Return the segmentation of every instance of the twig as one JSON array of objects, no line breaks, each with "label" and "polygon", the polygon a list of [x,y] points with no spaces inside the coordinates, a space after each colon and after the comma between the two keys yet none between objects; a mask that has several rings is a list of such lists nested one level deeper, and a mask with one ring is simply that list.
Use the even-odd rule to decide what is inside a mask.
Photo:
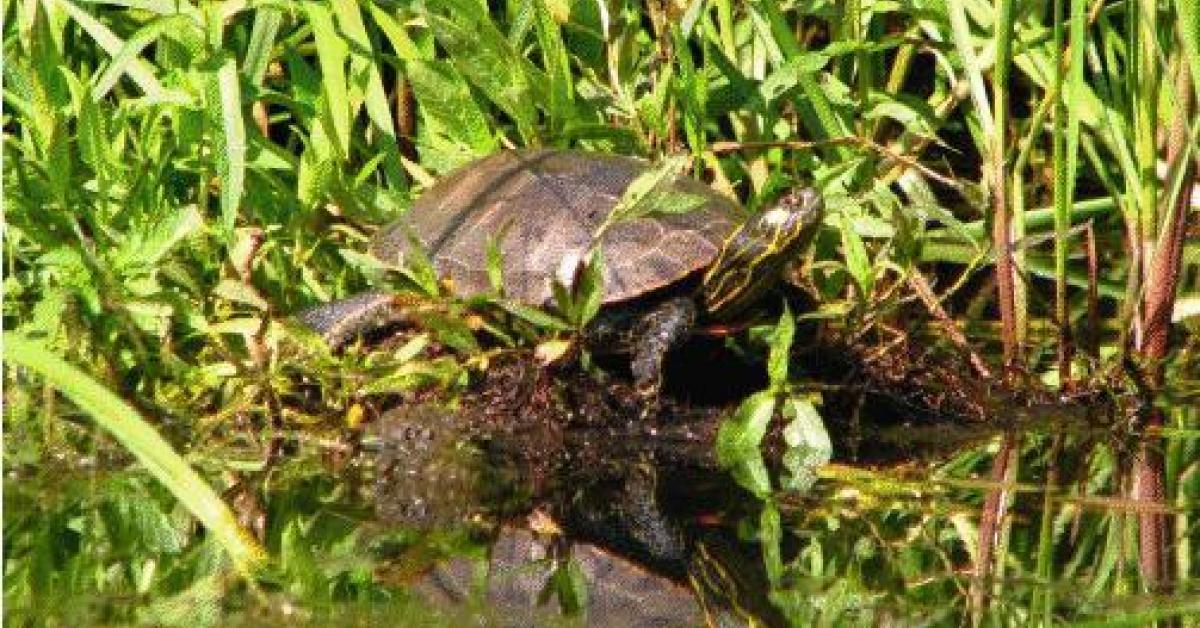
[{"label": "twig", "polygon": [[923,275],[915,271],[908,274],[907,281],[930,313],[940,324],[954,345],[966,354],[972,367],[979,376],[987,379],[991,377],[990,371],[983,360],[970,346],[965,336],[956,323],[948,314],[937,299]]},{"label": "twig", "polygon": [[709,145],[710,151],[717,154],[749,150],[758,150],[772,148],[783,148],[797,150],[808,150],[824,146],[854,145],[866,148],[876,152],[890,160],[916,170],[929,178],[955,190],[961,190],[962,186],[959,182],[920,163],[913,157],[902,155],[870,140],[855,135],[819,141],[786,140],[772,141],[717,141]]}]

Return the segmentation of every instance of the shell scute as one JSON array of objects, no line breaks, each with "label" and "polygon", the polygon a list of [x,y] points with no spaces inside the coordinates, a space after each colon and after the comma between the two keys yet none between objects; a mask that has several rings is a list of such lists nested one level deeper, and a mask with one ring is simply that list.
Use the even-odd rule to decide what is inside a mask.
[{"label": "shell scute", "polygon": [[[491,291],[486,269],[488,247],[493,241],[501,250],[504,286],[508,297],[537,306],[552,300],[551,280],[564,278],[564,264],[584,257],[591,248],[596,234],[631,182],[651,166],[638,159],[565,150],[502,151],[472,163],[442,178],[417,200],[407,214],[381,230],[370,251],[386,262],[401,264],[416,240],[442,276],[451,280],[457,293],[469,295]],[[676,189],[705,198],[703,205],[684,214],[655,214],[613,224],[603,231],[601,244],[605,262],[603,275],[606,304],[631,299],[678,282],[707,267],[716,257],[723,242],[742,218],[739,206],[699,182],[682,177],[671,183]]]}]

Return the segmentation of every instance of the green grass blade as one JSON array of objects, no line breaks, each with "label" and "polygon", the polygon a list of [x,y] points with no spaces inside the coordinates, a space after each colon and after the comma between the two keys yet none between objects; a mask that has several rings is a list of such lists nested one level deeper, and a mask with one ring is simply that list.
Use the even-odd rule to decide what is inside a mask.
[{"label": "green grass blade", "polygon": [[[796,104],[800,111],[806,127],[814,139],[823,140],[849,136],[849,127],[836,113],[826,93],[818,81],[816,72],[799,71],[797,79],[804,97],[795,99]],[[754,9],[760,12],[761,21],[765,21],[768,28],[763,37],[768,38],[776,44],[782,56],[781,62],[789,62],[803,57],[806,53],[794,34],[776,2],[767,0],[754,3]],[[833,150],[841,159],[850,159],[852,154],[849,148],[843,145],[838,145]]]},{"label": "green grass blade", "polygon": [[242,71],[251,85],[256,87],[261,86],[272,55],[272,49],[283,19],[282,11],[276,8],[267,6],[258,10],[255,15],[248,45],[242,65]]},{"label": "green grass blade", "polygon": [[[68,0],[59,0],[57,4],[64,9],[104,51],[115,57],[125,47],[125,42],[101,22]],[[150,65],[140,58],[135,58],[128,63],[126,71],[131,79],[152,101],[169,100],[177,100],[180,96],[167,93],[156,77]]]},{"label": "green grass blade", "polygon": [[788,381],[789,365],[791,357],[791,350],[795,333],[795,318],[789,308],[785,305],[784,310],[779,319],[771,336],[767,372],[771,388],[779,392],[785,392]]},{"label": "green grass blade", "polygon": [[[1078,168],[1082,100],[1085,87],[1083,73],[1086,25],[1086,0],[1072,0],[1070,18],[1070,42],[1071,52],[1067,90],[1056,99],[1054,145],[1055,187],[1055,243],[1054,247],[1056,284],[1055,311],[1061,329],[1060,344],[1060,375],[1065,381],[1071,357],[1070,321],[1067,285],[1067,260],[1069,253],[1070,208],[1074,204],[1075,184]],[[1056,85],[1062,85],[1064,64],[1056,60]],[[1055,25],[1055,38],[1061,52],[1062,23],[1058,20]]]},{"label": "green grass blade", "polygon": [[245,186],[246,154],[246,135],[242,112],[236,63],[232,57],[228,57],[215,72],[209,74],[206,81],[206,110],[209,121],[220,184],[220,201],[223,229],[227,235],[232,234]]},{"label": "green grass blade", "polygon": [[114,55],[105,71],[96,80],[92,92],[93,98],[98,100],[105,97],[122,75],[128,73],[132,64],[140,59],[138,55],[147,47],[158,40],[164,33],[186,29],[197,25],[191,18],[184,15],[172,15],[155,19],[128,38],[119,52]]},{"label": "green grass blade", "polygon": [[549,79],[549,118],[554,133],[559,134],[574,119],[574,89],[568,55],[559,26],[546,6],[544,0],[536,0],[536,33],[543,60]]},{"label": "green grass blade", "polygon": [[423,53],[398,20],[374,3],[370,3],[366,5],[375,23],[388,39],[397,55],[403,60],[427,59],[429,57]]},{"label": "green grass blade", "polygon": [[707,85],[705,74],[697,69],[686,38],[679,28],[671,27],[671,34],[675,41],[677,56],[678,75],[676,79],[678,93],[677,98],[681,106],[686,138],[694,156],[699,159],[706,148],[705,127]]},{"label": "green grass blade", "polygon": [[326,5],[315,3],[305,3],[304,8],[313,30],[322,78],[322,92],[325,98],[325,109],[323,113],[328,116],[329,127],[328,132],[332,133],[333,145],[338,147],[338,157],[343,160],[348,156],[351,130],[351,119],[352,115],[345,67],[349,53],[349,47],[336,28],[332,15]]},{"label": "green grass blade", "polygon": [[[1071,225],[1076,226],[1092,218],[1098,218],[1113,211],[1117,207],[1115,199],[1110,196],[1078,201],[1070,210]],[[977,220],[954,227],[947,227],[929,230],[926,234],[928,240],[951,239],[967,239],[974,242],[987,236],[988,226],[984,220]],[[1052,206],[1033,209],[1025,212],[1025,228],[1030,235],[1053,227],[1055,216],[1055,208]]]},{"label": "green grass blade", "polygon": [[963,0],[953,0],[947,4],[954,45],[961,58],[965,78],[968,82],[971,99],[975,107],[982,133],[985,138],[995,138],[994,117],[983,77],[983,69],[975,50]]},{"label": "green grass blade", "polygon": [[[360,8],[354,0],[334,0],[333,7],[337,23],[349,43],[350,61],[349,86],[355,95],[361,94],[368,118],[380,136],[378,144],[382,149],[384,157],[382,165],[388,181],[400,188],[404,180],[396,139],[397,135],[376,54],[365,26]],[[352,104],[353,109],[357,111],[357,104]]]},{"label": "green grass blade", "polygon": [[1084,76],[1084,53],[1087,46],[1087,0],[1072,0],[1070,18],[1070,43],[1071,47],[1070,70],[1067,97],[1069,102],[1068,111],[1066,146],[1067,151],[1066,156],[1068,194],[1067,199],[1068,205],[1073,204],[1076,178],[1078,173],[1078,157],[1080,137],[1082,102],[1086,96],[1087,87]]},{"label": "green grass blade", "polygon": [[30,339],[10,332],[4,334],[4,357],[11,363],[38,373],[69,398],[115,438],[215,536],[241,573],[249,575],[266,561],[266,553],[254,538],[238,524],[236,516],[212,489],[133,408],[86,374]]},{"label": "green grass blade", "polygon": [[200,11],[191,3],[184,0],[81,0],[86,4],[114,5],[143,10],[162,15],[186,14],[196,19],[200,19]]},{"label": "green grass blade", "polygon": [[850,219],[846,214],[842,214],[839,229],[845,256],[846,267],[852,278],[857,289],[860,302],[864,307],[868,306],[874,290],[874,268],[862,239],[856,231]]},{"label": "green grass blade", "polygon": [[336,21],[349,45],[350,59],[350,84],[352,88],[362,92],[367,115],[376,130],[393,141],[396,135],[379,67],[374,58],[374,51],[358,5],[351,0],[333,0],[333,8]]},{"label": "green grass blade", "polygon": [[1134,44],[1131,51],[1137,65],[1129,78],[1129,88],[1134,95],[1133,110],[1133,131],[1137,176],[1136,193],[1140,245],[1144,247],[1141,272],[1148,270],[1149,254],[1153,249],[1158,227],[1157,204],[1159,190],[1157,174],[1158,148],[1158,135],[1160,130],[1158,99],[1162,72],[1157,47],[1158,14],[1156,0],[1135,0],[1129,3],[1133,25],[1131,33]]}]

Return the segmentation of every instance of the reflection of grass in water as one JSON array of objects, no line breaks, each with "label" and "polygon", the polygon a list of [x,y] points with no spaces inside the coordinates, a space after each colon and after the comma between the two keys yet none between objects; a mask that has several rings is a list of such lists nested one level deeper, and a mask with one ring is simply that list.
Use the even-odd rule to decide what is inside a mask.
[{"label": "reflection of grass in water", "polygon": [[[910,463],[887,469],[833,466],[824,470],[816,491],[800,498],[779,497],[785,538],[796,542],[795,555],[785,568],[787,586],[773,594],[800,617],[877,620],[893,612],[908,617],[941,617],[944,622],[967,612],[963,595],[972,586],[972,540],[979,534],[977,514],[987,491],[1001,487],[986,478],[998,437],[989,444],[966,450],[942,463]],[[1145,596],[1130,584],[1137,583],[1137,564],[1120,557],[1131,540],[1131,523],[1148,505],[1124,497],[1133,440],[1120,444],[1101,434],[1068,434],[1059,448],[1051,448],[1052,434],[1026,433],[1015,479],[1003,486],[1009,496],[1003,528],[1004,566],[986,585],[991,620],[1024,621],[1032,602],[1040,604],[1056,617],[1073,621],[1134,622],[1191,615],[1197,607],[1187,584],[1177,596]],[[1199,512],[1194,499],[1167,508],[1181,519],[1190,520]],[[1196,439],[1166,438],[1160,444],[1168,450],[1196,449]],[[1180,565],[1192,565],[1191,544],[1186,535],[1175,547]],[[1039,554],[1044,550],[1054,557],[1050,579],[1039,573]],[[1185,474],[1191,485],[1180,494],[1195,490],[1194,471]],[[1051,527],[1048,539],[1041,539],[1043,521]],[[959,605],[947,608],[946,601],[959,598]]]},{"label": "reflection of grass in water", "polygon": [[[392,609],[439,621],[459,611],[424,609],[403,591],[439,557],[480,556],[481,546],[468,529],[418,532],[377,526],[362,485],[309,458],[283,464],[259,490],[268,522],[266,545],[280,563],[258,593],[251,592],[221,568],[220,552],[177,512],[168,493],[140,474],[106,474],[97,479],[61,477],[52,482],[32,477],[6,483],[6,556],[17,568],[10,572],[6,599],[10,621],[36,613],[66,620],[72,617],[165,617],[182,599],[193,605],[209,604],[234,621],[267,611],[280,614],[300,596],[303,617],[345,612],[370,618]],[[877,469],[836,465],[826,468],[810,495],[776,495],[781,536],[772,538],[759,518],[740,522],[749,537],[777,543],[782,570],[770,588],[770,599],[791,617],[848,621],[874,621],[886,616],[954,618],[966,608],[947,604],[970,584],[970,544],[982,495],[994,485],[984,478],[993,443],[964,450],[949,460]],[[1136,578],[1133,566],[1118,560],[1129,516],[1141,506],[1119,497],[1120,446],[1072,434],[1077,442],[1059,450],[1085,453],[1048,460],[1047,434],[1029,433],[1012,493],[1005,570],[993,583],[992,618],[1019,618],[1034,595],[1054,594],[1056,615],[1076,620],[1173,615],[1188,609],[1188,598],[1145,598],[1135,591],[1113,596],[1114,582]],[[1040,521],[1050,513],[1058,572],[1049,583],[1036,576],[1035,567]],[[1058,488],[1047,489],[1044,479],[1051,464],[1058,465]],[[1166,438],[1165,447],[1195,446],[1195,438]],[[102,588],[81,574],[107,573]],[[1179,506],[1179,515],[1195,516],[1195,504]],[[146,580],[149,567],[167,576]],[[1047,490],[1053,497],[1049,511],[1044,509]]]},{"label": "reflection of grass in water", "polygon": [[[661,155],[690,152],[714,187],[760,208],[792,185],[813,182],[825,193],[832,218],[794,280],[823,304],[812,316],[881,355],[908,333],[942,351],[979,353],[995,375],[997,353],[1016,353],[1032,379],[1058,380],[1068,364],[1082,387],[1105,388],[1128,345],[1149,360],[1142,383],[1153,389],[1160,379],[1182,391],[1161,428],[1163,502],[1172,512],[1176,595],[1140,596],[1138,521],[1128,496],[1136,450],[1072,431],[1026,435],[1006,482],[986,479],[997,444],[956,446],[948,464],[922,462],[853,480],[831,466],[816,498],[795,506],[779,496],[780,519],[758,521],[785,549],[770,557],[776,602],[798,619],[844,611],[956,619],[969,613],[970,568],[983,489],[1013,485],[989,582],[990,612],[1019,623],[1057,618],[1140,622],[1189,611],[1195,576],[1196,439],[1194,315],[1198,276],[1194,242],[1183,246],[1179,289],[1150,260],[1181,237],[1177,199],[1186,196],[1189,120],[1183,67],[1196,70],[1195,3],[1074,4],[1059,20],[1004,1],[997,29],[986,8],[955,2],[933,13],[910,3],[782,8],[773,3],[530,3],[484,16],[476,3],[442,0],[421,15],[387,3],[204,5],[150,2],[136,10],[71,2],[29,3],[5,18],[5,326],[35,338],[136,407],[209,481],[258,470],[267,450],[286,457],[295,443],[345,457],[352,430],[398,400],[452,393],[496,356],[471,338],[472,329],[499,345],[540,337],[537,317],[503,321],[449,309],[424,321],[427,331],[382,353],[330,355],[281,316],[378,281],[376,264],[364,257],[364,225],[384,222],[406,206],[414,186],[503,144],[571,145],[599,151]],[[114,471],[127,456],[42,381],[12,367],[5,372],[5,596],[7,617],[164,621],[169,607],[196,621],[220,598],[223,608],[319,609],[405,598],[396,588],[372,580],[372,556],[353,547],[361,512],[313,514],[338,502],[337,484],[268,474],[266,534],[273,570],[249,584],[231,577],[221,550],[159,485]],[[999,305],[992,294],[999,209],[1012,214],[1014,282]],[[1154,332],[1149,313],[1180,292],[1181,335],[1130,334],[1134,320]],[[1075,354],[1058,351],[1069,320]],[[422,292],[436,292],[428,277],[414,277]],[[1158,161],[1170,161],[1165,178],[1154,177]],[[1146,339],[1177,339],[1165,349]]]}]

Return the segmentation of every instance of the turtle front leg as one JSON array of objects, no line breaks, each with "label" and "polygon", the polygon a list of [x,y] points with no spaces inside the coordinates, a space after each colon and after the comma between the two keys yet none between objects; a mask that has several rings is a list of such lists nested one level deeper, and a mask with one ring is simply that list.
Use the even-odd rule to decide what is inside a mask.
[{"label": "turtle front leg", "polygon": [[694,299],[687,297],[677,297],[664,302],[645,314],[638,325],[634,342],[631,367],[637,392],[647,405],[647,410],[652,410],[656,405],[662,382],[663,365],[666,354],[690,335],[695,325],[697,314],[697,307]]},{"label": "turtle front leg", "polygon": [[333,350],[340,350],[358,338],[374,333],[387,330],[390,326],[398,324],[412,325],[419,321],[418,314],[424,311],[440,309],[439,304],[429,302],[420,296],[378,291],[372,291],[344,299],[315,306],[298,314],[299,322],[317,332]]}]

